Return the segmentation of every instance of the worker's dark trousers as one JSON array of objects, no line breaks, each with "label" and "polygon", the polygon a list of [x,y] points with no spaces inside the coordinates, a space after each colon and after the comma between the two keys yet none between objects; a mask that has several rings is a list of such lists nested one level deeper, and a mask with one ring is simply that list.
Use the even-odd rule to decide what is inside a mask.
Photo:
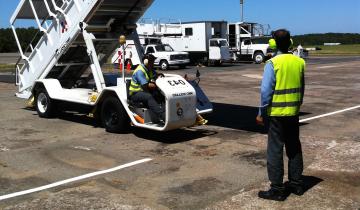
[{"label": "worker's dark trousers", "polygon": [[271,188],[279,190],[284,190],[283,178],[284,174],[283,155],[283,148],[285,144],[286,153],[288,158],[288,178],[290,184],[298,185],[302,185],[303,159],[302,154],[302,150],[300,141],[299,136],[299,119],[298,115],[293,117],[270,117],[269,122],[268,140],[267,155],[267,164],[268,176],[271,183]]},{"label": "worker's dark trousers", "polygon": [[164,107],[163,107],[157,102],[152,94],[147,92],[141,92],[138,92],[131,96],[131,101],[135,103],[142,103],[147,107],[159,117],[159,120],[164,120]]}]

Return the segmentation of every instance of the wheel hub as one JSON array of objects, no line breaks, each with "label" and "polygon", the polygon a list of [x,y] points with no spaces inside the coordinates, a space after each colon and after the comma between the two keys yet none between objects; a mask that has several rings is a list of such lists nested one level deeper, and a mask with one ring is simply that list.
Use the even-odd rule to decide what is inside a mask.
[{"label": "wheel hub", "polygon": [[48,107],[48,101],[47,97],[44,93],[40,93],[38,96],[37,103],[38,110],[42,113],[45,113]]}]

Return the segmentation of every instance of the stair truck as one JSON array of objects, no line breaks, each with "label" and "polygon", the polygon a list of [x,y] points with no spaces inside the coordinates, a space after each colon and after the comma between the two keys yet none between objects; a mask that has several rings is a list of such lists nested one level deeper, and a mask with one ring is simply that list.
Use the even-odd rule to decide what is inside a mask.
[{"label": "stair truck", "polygon": [[[162,78],[157,79],[156,83],[160,91],[164,96],[164,104],[166,112],[166,118],[164,122],[156,123],[150,110],[142,105],[132,105],[128,99],[128,88],[131,78],[126,75],[122,65],[122,72],[109,73],[105,71],[105,64],[114,51],[120,45],[125,52],[124,36],[119,39],[120,34],[130,37],[140,46],[136,31],[136,23],[146,10],[152,4],[154,0],[136,0],[132,1],[120,0],[21,0],[11,18],[10,22],[21,57],[24,61],[24,65],[16,64],[16,84],[18,88],[17,97],[29,100],[33,98],[33,103],[39,116],[44,118],[53,117],[61,107],[59,104],[66,103],[90,107],[96,118],[101,120],[102,124],[108,132],[127,132],[131,125],[142,128],[160,131],[165,131],[193,125],[198,114],[212,112],[212,105],[195,81],[189,82],[179,75],[167,74]],[[15,27],[18,20],[32,19],[38,27],[40,39],[26,49],[22,49]],[[139,49],[139,54],[143,53]],[[29,57],[26,52],[30,52]]]}]

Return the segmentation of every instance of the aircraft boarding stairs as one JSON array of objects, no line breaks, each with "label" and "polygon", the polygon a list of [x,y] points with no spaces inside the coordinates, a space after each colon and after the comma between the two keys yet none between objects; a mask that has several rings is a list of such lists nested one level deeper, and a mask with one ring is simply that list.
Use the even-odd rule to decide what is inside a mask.
[{"label": "aircraft boarding stairs", "polygon": [[[16,95],[21,98],[27,98],[31,97],[31,91],[33,86],[38,79],[45,79],[51,78],[59,80],[62,88],[71,88],[76,86],[77,81],[83,77],[86,72],[91,72],[86,76],[93,77],[95,81],[94,87],[101,88],[105,88],[105,83],[104,78],[101,72],[101,65],[105,63],[114,51],[119,45],[118,39],[120,35],[128,35],[136,37],[136,23],[150,5],[152,4],[153,0],[41,0],[21,0],[16,10],[11,18],[10,22],[19,50],[21,57],[18,61],[25,60],[24,64],[16,64],[16,85],[20,86]],[[30,43],[28,49],[23,50],[16,32],[15,22],[22,19],[34,19],[39,29],[40,40]]]}]

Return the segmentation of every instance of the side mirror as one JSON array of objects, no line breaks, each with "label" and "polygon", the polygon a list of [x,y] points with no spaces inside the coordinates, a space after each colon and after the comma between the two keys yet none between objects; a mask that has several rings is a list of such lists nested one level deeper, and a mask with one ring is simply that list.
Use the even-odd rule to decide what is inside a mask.
[{"label": "side mirror", "polygon": [[200,74],[199,69],[197,69],[196,76],[198,79],[200,76]]}]

